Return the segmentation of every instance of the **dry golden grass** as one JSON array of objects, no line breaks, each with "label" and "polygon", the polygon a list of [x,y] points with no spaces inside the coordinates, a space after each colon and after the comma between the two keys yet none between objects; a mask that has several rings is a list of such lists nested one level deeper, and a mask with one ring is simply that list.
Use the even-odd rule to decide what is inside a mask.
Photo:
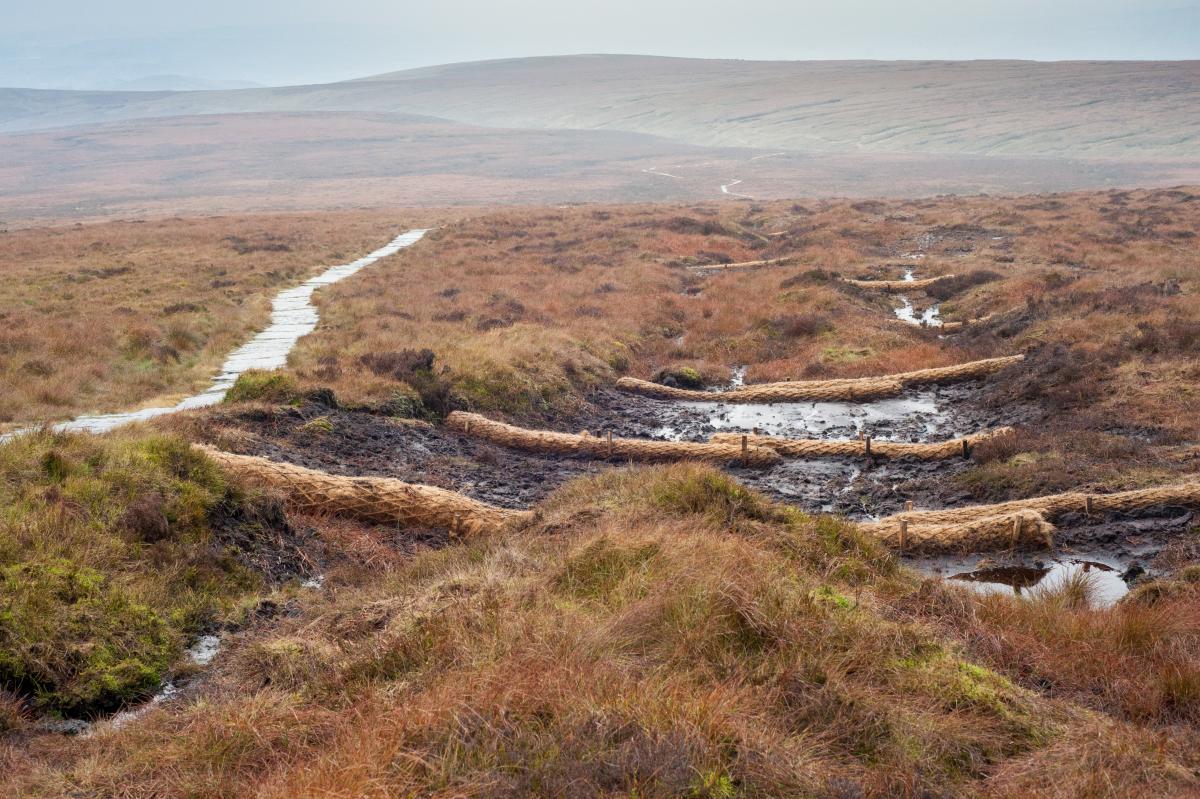
[{"label": "dry golden grass", "polygon": [[281,288],[296,284],[331,265],[347,262],[385,244],[395,234],[415,225],[418,217],[402,213],[359,213],[297,216],[179,219],[23,230],[0,234],[0,397],[0,430],[17,424],[57,420],[83,412],[101,412],[168,402],[207,383],[228,353],[268,323],[271,297]]},{"label": "dry golden grass", "polygon": [[[570,411],[590,388],[611,383],[622,372],[648,376],[662,366],[693,366],[712,381],[727,380],[731,366],[751,363],[751,380],[863,374],[955,362],[959,354],[893,319],[885,298],[851,296],[817,269],[853,269],[885,250],[886,231],[872,244],[829,240],[833,234],[771,238],[766,235],[787,219],[730,205],[722,207],[628,207],[607,209],[513,210],[490,213],[438,230],[411,252],[317,298],[327,322],[297,348],[293,361],[302,378],[332,386],[345,401],[382,404],[398,389],[390,370],[372,367],[374,358],[402,349],[430,348],[449,371],[457,394],[466,407],[528,417]],[[687,270],[686,264],[763,257],[778,253],[797,253],[797,265],[700,279]]]},{"label": "dry golden grass", "polygon": [[[1194,796],[1200,793],[1200,574],[1194,567],[1140,589],[1113,608],[1094,608],[1082,581],[1027,598],[985,597],[910,574],[845,521],[809,518],[760,498],[712,469],[677,467],[615,471],[568,485],[541,507],[541,525],[503,538],[398,554],[386,532],[324,522],[326,546],[341,554],[323,592],[279,592],[293,610],[233,635],[214,672],[185,699],[152,710],[134,724],[77,741],[34,733],[17,700],[0,696],[0,794],[25,796],[222,797],[331,797],[547,795],[913,797],[924,796],[1061,797]],[[1185,190],[1020,198],[496,211],[454,222],[411,250],[317,296],[323,322],[292,359],[298,380],[332,386],[344,403],[439,410],[455,405],[559,422],[617,376],[690,365],[713,381],[745,363],[753,380],[895,372],[1030,349],[1026,363],[989,381],[984,399],[1036,402],[1049,416],[989,449],[963,479],[978,495],[996,499],[1080,487],[1127,488],[1196,468],[1200,272],[1191,242],[1200,224],[1200,199]],[[921,274],[995,275],[938,286],[948,318],[992,317],[946,339],[893,321],[890,300],[831,280],[831,275],[895,278],[914,261]],[[796,265],[694,280],[686,265],[796,255]]]},{"label": "dry golden grass", "polygon": [[[552,796],[1025,796],[1039,775],[1053,776],[1054,784],[1035,786],[1047,796],[1185,795],[1197,787],[1194,730],[1169,724],[1171,716],[1151,715],[1134,722],[1109,697],[1060,698],[1020,684],[1027,675],[979,660],[979,643],[955,628],[981,602],[962,589],[929,588],[843,522],[811,519],[766,501],[709,468],[676,466],[612,472],[573,483],[544,505],[542,526],[520,534],[419,553],[405,564],[361,561],[331,574],[325,593],[289,594],[296,612],[252,627],[228,643],[215,673],[189,699],[160,707],[118,731],[103,727],[84,741],[37,735],[0,744],[0,790],[20,796],[227,797]],[[1127,654],[1136,668],[1151,650],[1134,647]],[[1094,626],[1085,641],[1110,640]],[[1020,600],[998,599],[1019,616]],[[1064,675],[1079,670],[1059,659]]]},{"label": "dry golden grass", "polygon": [[[343,401],[375,407],[403,407],[415,388],[437,412],[454,406],[525,419],[560,421],[583,405],[589,392],[626,374],[649,378],[662,369],[690,368],[709,382],[722,382],[734,366],[747,364],[749,382],[888,373],[1030,350],[1030,361],[993,381],[990,402],[1038,402],[1051,415],[1040,429],[1040,457],[991,468],[1013,472],[1004,480],[971,486],[982,499],[1014,495],[1018,484],[1045,492],[1057,476],[1111,488],[1132,487],[1200,467],[1194,442],[1200,439],[1200,266],[1192,243],[1200,221],[1200,197],[1183,189],[1020,197],[750,204],[503,210],[476,216],[440,229],[413,251],[320,296],[323,326],[300,345],[291,362],[303,380],[333,387]],[[837,281],[836,276],[898,278],[911,266],[922,276],[959,275],[912,297],[921,308],[941,299],[944,319],[987,319],[946,338],[899,322],[892,315],[895,299]],[[795,258],[785,266],[699,277],[687,265],[779,258]],[[425,348],[435,353],[434,380],[413,386],[410,351]],[[1137,451],[1141,470],[1122,469],[1131,447]],[[1096,444],[1107,435],[1125,442],[1125,448]]]}]

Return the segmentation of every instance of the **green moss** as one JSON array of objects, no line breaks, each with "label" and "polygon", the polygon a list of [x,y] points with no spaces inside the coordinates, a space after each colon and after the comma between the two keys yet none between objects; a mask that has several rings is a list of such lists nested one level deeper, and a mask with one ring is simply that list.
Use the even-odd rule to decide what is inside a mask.
[{"label": "green moss", "polygon": [[0,447],[0,684],[30,699],[41,710],[82,716],[111,710],[154,692],[189,636],[238,606],[240,599],[256,589],[258,580],[214,544],[214,525],[227,530],[252,501],[226,483],[217,467],[183,440],[161,435],[129,435],[104,438],[46,433],[21,437]]},{"label": "green moss", "polygon": [[711,770],[698,775],[690,790],[690,795],[696,799],[733,799],[737,794],[735,786],[730,776],[722,771],[718,770]]},{"label": "green moss", "polygon": [[689,472],[673,472],[659,473],[646,485],[651,505],[659,509],[678,514],[700,514],[731,522],[738,518],[761,520],[776,518],[779,514],[767,499],[743,486],[724,473],[711,469],[697,469]]},{"label": "green moss", "polygon": [[236,381],[225,396],[224,401],[229,403],[244,402],[263,402],[281,404],[293,403],[299,400],[300,392],[295,380],[291,375],[278,371],[249,370],[238,377]]},{"label": "green moss", "polygon": [[620,584],[631,571],[644,568],[660,551],[656,544],[628,547],[617,546],[607,539],[602,538],[591,543],[578,553],[569,558],[560,574],[552,581],[556,589],[576,598],[601,600]]},{"label": "green moss", "polygon": [[839,593],[829,586],[822,586],[809,592],[809,596],[815,602],[822,604],[831,605],[838,608],[847,610],[855,608],[855,601],[849,597]]},{"label": "green moss", "polygon": [[870,348],[862,347],[849,347],[842,345],[832,345],[822,349],[820,356],[821,361],[827,363],[851,363],[873,356],[874,352]]},{"label": "green moss", "polygon": [[36,698],[39,704],[67,714],[110,710],[153,693],[181,644],[180,632],[172,628],[160,614],[136,599],[129,587],[120,585],[98,572],[63,559],[21,563],[0,569],[0,592],[4,597],[4,609],[0,613],[0,681]]}]

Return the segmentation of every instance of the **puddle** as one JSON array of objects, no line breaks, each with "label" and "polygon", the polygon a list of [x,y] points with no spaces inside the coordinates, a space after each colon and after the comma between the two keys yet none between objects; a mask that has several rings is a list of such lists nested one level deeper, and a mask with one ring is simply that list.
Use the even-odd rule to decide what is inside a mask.
[{"label": "puddle", "polygon": [[215,635],[206,635],[200,637],[196,643],[188,651],[189,660],[195,665],[204,666],[210,664],[220,650],[220,638]]},{"label": "puddle", "polygon": [[907,296],[898,295],[898,299],[902,302],[901,306],[894,309],[895,316],[902,321],[910,324],[928,327],[939,327],[943,325],[940,315],[940,308],[939,304],[932,305],[919,314],[914,306]]},{"label": "puddle", "polygon": [[[348,277],[382,258],[390,256],[420,240],[428,230],[416,229],[399,235],[384,247],[350,263],[331,267],[321,274],[295,287],[280,292],[273,300],[271,324],[251,340],[228,356],[218,375],[205,391],[187,398],[170,407],[155,407],[129,412],[84,416],[52,426],[55,431],[103,433],[125,425],[180,411],[210,406],[220,402],[240,375],[250,369],[272,370],[285,366],[288,355],[298,340],[315,329],[319,319],[317,311],[310,301],[315,290]],[[0,436],[0,443],[32,428],[28,428]]]},{"label": "puddle", "polygon": [[866,403],[834,402],[802,402],[763,404],[684,402],[674,403],[669,415],[677,415],[679,421],[668,419],[666,424],[654,431],[653,437],[669,440],[695,440],[696,417],[703,417],[702,425],[706,432],[719,431],[759,432],[763,434],[793,438],[812,438],[855,437],[861,432],[877,436],[898,435],[904,440],[938,434],[947,422],[947,415],[940,409],[935,391],[926,391],[903,397],[883,399]]},{"label": "puddle", "polygon": [[1128,593],[1129,587],[1121,576],[1123,568],[1115,563],[1106,563],[1096,559],[1084,559],[1080,558],[1016,565],[995,567],[957,573],[948,578],[982,593],[998,593],[1020,596],[1035,590],[1055,589],[1077,575],[1086,575],[1092,590],[1093,601],[1099,606],[1110,606]]}]

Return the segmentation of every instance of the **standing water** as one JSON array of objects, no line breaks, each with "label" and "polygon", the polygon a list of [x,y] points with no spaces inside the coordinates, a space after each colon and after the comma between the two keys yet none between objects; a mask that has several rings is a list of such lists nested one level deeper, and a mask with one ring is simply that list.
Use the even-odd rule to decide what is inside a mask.
[{"label": "standing water", "polygon": [[[932,305],[919,315],[909,298],[903,294],[897,297],[903,304],[894,310],[896,317],[901,320],[910,324],[928,327],[939,327],[943,325],[940,316],[940,306],[936,304]],[[914,270],[910,268],[906,270],[903,279],[906,283],[915,281]]]},{"label": "standing water", "polygon": [[[352,275],[382,258],[390,256],[420,240],[428,230],[416,229],[399,235],[384,247],[350,263],[331,267],[319,275],[293,288],[282,291],[273,300],[270,325],[227,358],[219,374],[205,391],[186,398],[172,407],[155,407],[129,412],[84,416],[52,426],[54,431],[103,433],[125,425],[180,411],[210,406],[221,401],[240,375],[251,369],[271,370],[284,366],[290,352],[298,340],[315,329],[319,319],[317,311],[310,301],[313,293],[317,288],[337,282]],[[26,429],[0,436],[0,442],[10,439]]]}]

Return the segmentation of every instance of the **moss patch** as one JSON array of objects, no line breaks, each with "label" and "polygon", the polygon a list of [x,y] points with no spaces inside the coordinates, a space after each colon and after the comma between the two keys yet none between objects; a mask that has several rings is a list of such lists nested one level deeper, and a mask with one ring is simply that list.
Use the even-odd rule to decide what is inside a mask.
[{"label": "moss patch", "polygon": [[275,371],[249,370],[238,377],[236,381],[225,396],[224,401],[229,403],[244,402],[263,402],[281,404],[296,402],[300,397],[300,391],[294,377],[287,373]]},{"label": "moss patch", "polygon": [[0,447],[0,663],[0,687],[27,697],[41,710],[72,715],[88,715],[108,711],[152,694],[190,636],[236,608],[239,599],[256,589],[258,580],[217,545],[212,528],[228,529],[232,519],[262,516],[247,510],[254,500],[228,484],[213,464],[182,440],[159,435],[103,438],[48,434],[24,436]]}]

